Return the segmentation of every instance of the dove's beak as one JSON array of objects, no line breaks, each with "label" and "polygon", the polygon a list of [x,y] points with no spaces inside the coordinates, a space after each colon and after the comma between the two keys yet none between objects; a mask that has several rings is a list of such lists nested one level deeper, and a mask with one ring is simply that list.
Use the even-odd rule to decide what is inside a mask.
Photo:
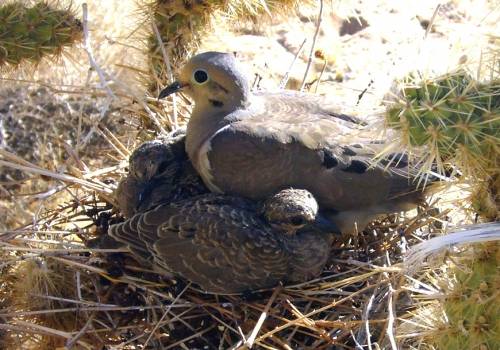
[{"label": "dove's beak", "polygon": [[175,81],[175,82],[167,86],[167,87],[160,91],[160,93],[158,97],[158,99],[162,99],[170,95],[180,91],[186,86],[188,85],[186,84],[184,84],[178,81]]}]

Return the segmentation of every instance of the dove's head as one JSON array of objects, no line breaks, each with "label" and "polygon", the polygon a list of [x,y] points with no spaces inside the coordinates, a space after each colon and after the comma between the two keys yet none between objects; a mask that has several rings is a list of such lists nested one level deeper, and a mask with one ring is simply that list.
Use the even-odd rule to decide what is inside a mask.
[{"label": "dove's head", "polygon": [[319,207],[317,202],[313,195],[308,190],[290,188],[283,190],[267,199],[263,205],[264,216],[270,225],[274,228],[289,235],[293,235],[299,230],[305,227],[311,228],[315,231],[329,232],[337,232],[338,230],[334,224],[325,219],[318,213]]},{"label": "dove's head", "polygon": [[196,106],[204,108],[210,108],[222,110],[233,110],[246,106],[250,92],[250,85],[244,68],[233,54],[216,52],[205,52],[192,57],[180,70],[177,76],[177,81],[163,89],[160,93],[159,98],[163,98],[173,93],[181,91],[185,93],[194,100]]}]

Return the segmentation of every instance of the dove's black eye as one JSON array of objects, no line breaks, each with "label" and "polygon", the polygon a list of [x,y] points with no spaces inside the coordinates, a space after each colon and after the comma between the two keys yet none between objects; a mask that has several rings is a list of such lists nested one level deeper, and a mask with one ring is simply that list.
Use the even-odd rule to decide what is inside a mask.
[{"label": "dove's black eye", "polygon": [[203,84],[208,81],[208,75],[206,71],[202,70],[196,70],[193,75],[193,77],[196,83],[201,84]]}]

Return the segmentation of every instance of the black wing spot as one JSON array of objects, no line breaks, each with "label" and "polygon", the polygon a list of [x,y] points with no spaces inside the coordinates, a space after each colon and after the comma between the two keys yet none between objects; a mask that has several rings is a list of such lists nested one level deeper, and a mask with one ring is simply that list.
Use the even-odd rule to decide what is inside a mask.
[{"label": "black wing spot", "polygon": [[361,174],[366,172],[368,168],[368,164],[367,164],[364,162],[357,160],[352,160],[350,165],[342,170],[346,172],[351,172]]},{"label": "black wing spot", "polygon": [[340,113],[328,113],[329,115],[342,120],[356,124],[363,126],[366,126],[367,124],[367,123],[355,117]]},{"label": "black wing spot", "polygon": [[338,161],[334,154],[330,151],[323,151],[323,160],[322,164],[328,169],[329,169],[333,168],[337,166],[339,162]]},{"label": "black wing spot", "polygon": [[388,156],[383,160],[380,162],[385,166],[387,166],[398,169],[404,168],[408,166],[408,158],[406,154],[398,153],[393,153]]},{"label": "black wing spot", "polygon": [[159,175],[165,172],[168,168],[170,164],[168,161],[162,161],[158,167],[156,176],[157,175]]},{"label": "black wing spot", "polygon": [[348,147],[344,147],[343,150],[343,155],[350,156],[356,156],[357,154],[354,150]]}]

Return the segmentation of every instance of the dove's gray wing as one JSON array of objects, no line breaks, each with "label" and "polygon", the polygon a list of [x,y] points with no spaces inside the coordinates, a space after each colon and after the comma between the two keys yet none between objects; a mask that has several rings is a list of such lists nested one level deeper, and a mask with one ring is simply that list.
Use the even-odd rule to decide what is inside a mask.
[{"label": "dove's gray wing", "polygon": [[[342,115],[338,115],[315,106],[316,96],[288,94],[259,95],[256,101],[264,104],[242,112],[238,111],[228,117],[236,120],[215,133],[202,147],[206,152],[200,154],[200,164],[207,164],[201,173],[209,187],[225,193],[260,199],[287,186],[310,190],[322,207],[337,211],[346,211],[365,208],[369,211],[380,212],[399,210],[407,203],[415,203],[421,199],[421,191],[415,191],[416,185],[408,175],[407,163],[391,163],[386,168],[382,164],[369,166],[379,144],[359,137],[359,123]],[[349,143],[349,139],[356,140],[356,144]],[[314,99],[308,104],[308,98]]]}]

